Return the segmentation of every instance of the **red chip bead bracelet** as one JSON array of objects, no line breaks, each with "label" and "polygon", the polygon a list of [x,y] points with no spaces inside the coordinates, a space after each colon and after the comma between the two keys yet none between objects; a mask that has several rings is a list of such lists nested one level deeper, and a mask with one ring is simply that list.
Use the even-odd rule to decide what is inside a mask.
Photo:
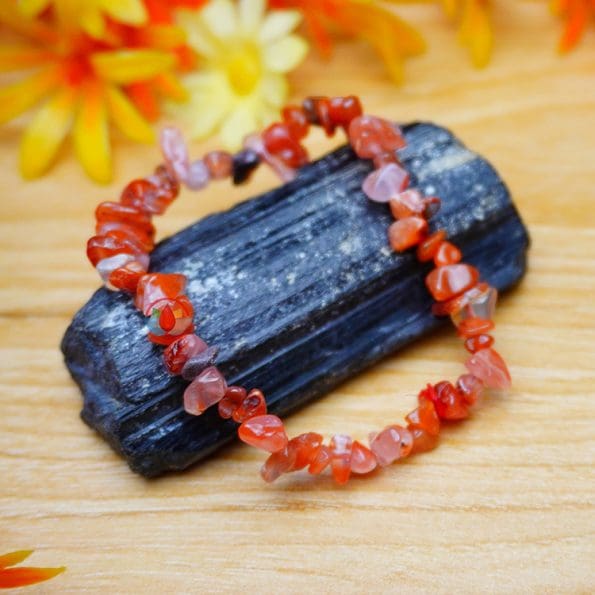
[{"label": "red chip bead bracelet", "polygon": [[[429,221],[440,207],[440,200],[409,186],[409,174],[398,159],[399,151],[405,147],[405,140],[399,128],[385,119],[364,115],[358,97],[309,97],[299,106],[288,106],[282,111],[283,121],[269,126],[262,134],[246,137],[242,150],[233,155],[223,151],[208,152],[202,159],[191,161],[180,131],[167,127],[160,136],[164,161],[150,176],[130,182],[122,192],[119,202],[103,202],[96,210],[96,235],[88,241],[87,256],[109,289],[130,293],[138,310],[147,318],[148,340],[164,346],[164,362],[168,371],[189,381],[183,397],[185,412],[195,416],[216,405],[221,418],[237,421],[239,439],[270,454],[261,469],[261,476],[270,483],[284,473],[304,469],[317,476],[328,467],[337,483],[345,484],[352,474],[366,474],[411,455],[435,448],[442,422],[466,419],[485,388],[508,389],[511,381],[506,364],[493,346],[493,319],[498,291],[480,279],[479,270],[463,262],[461,251],[447,239],[444,229],[430,230]],[[309,158],[301,142],[311,125],[321,126],[329,137],[342,127],[357,157],[374,161],[374,170],[363,182],[363,191],[371,201],[386,203],[395,219],[388,229],[388,243],[398,253],[414,248],[419,262],[435,264],[425,283],[434,300],[433,311],[436,316],[450,316],[469,356],[465,363],[467,371],[454,382],[444,381],[428,385],[419,392],[417,407],[407,414],[401,424],[393,424],[369,435],[367,444],[340,433],[326,442],[319,433],[307,432],[290,439],[280,418],[267,412],[266,400],[260,389],[229,386],[216,366],[217,348],[208,345],[195,333],[193,305],[184,293],[186,278],[180,274],[147,273],[154,240],[153,216],[162,214],[179,193],[181,184],[198,191],[212,180],[231,178],[236,185],[246,181],[257,166],[266,162],[284,181],[291,180]]]}]

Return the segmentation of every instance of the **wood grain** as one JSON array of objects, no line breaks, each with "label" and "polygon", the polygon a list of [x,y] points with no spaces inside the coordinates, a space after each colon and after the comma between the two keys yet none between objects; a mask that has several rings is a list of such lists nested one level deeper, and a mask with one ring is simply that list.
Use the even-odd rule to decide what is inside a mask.
[{"label": "wood grain", "polygon": [[[340,45],[331,69],[313,57],[292,77],[296,94],[360,92],[369,111],[400,120],[425,119],[441,122],[494,163],[508,183],[533,237],[529,274],[519,288],[500,301],[496,342],[511,364],[515,387],[509,394],[488,400],[471,422],[447,431],[438,450],[338,491],[330,482],[290,476],[275,486],[263,486],[257,472],[262,456],[237,444],[186,473],[150,482],[139,478],[79,420],[80,397],[61,362],[57,345],[72,314],[86,301],[98,282],[84,259],[83,245],[92,228],[92,210],[98,201],[113,197],[119,186],[157,160],[156,150],[116,142],[118,170],[114,188],[97,188],[84,179],[67,150],[51,177],[25,185],[15,172],[21,122],[2,129],[0,139],[2,197],[0,211],[0,551],[35,547],[35,565],[68,565],[68,573],[29,592],[276,592],[426,592],[587,593],[595,590],[595,444],[593,432],[595,417],[595,213],[593,207],[595,131],[595,36],[591,32],[577,51],[561,60],[552,51],[558,29],[539,3],[506,3],[496,12],[497,46],[492,65],[479,73],[469,67],[438,12],[426,7],[407,7],[431,39],[429,53],[409,64],[407,86],[395,90],[367,48],[358,44]],[[413,402],[415,389],[424,379],[457,375],[464,354],[450,331],[412,346],[287,420],[290,433],[313,428],[328,434],[343,430],[362,437],[372,428],[402,415]],[[165,235],[193,219],[239,201],[247,189],[223,190],[219,187],[199,196],[184,195],[160,225]],[[274,185],[272,175],[258,174],[253,192]],[[309,145],[315,154],[329,145],[318,135]]]}]

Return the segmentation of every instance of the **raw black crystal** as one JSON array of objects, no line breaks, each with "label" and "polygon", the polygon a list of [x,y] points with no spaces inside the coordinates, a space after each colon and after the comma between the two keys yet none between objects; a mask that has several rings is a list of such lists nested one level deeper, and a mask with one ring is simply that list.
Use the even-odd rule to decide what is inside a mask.
[{"label": "raw black crystal", "polygon": [[[181,272],[189,278],[188,294],[195,306],[197,331],[209,344],[221,347],[217,364],[231,384],[263,389],[271,411],[283,416],[444,323],[430,314],[431,300],[423,281],[431,265],[421,266],[412,254],[394,255],[387,245],[386,230],[392,219],[386,206],[367,201],[361,190],[362,180],[371,170],[371,162],[358,160],[347,146],[304,168],[296,180],[226,211],[205,218],[161,243],[152,255],[152,269],[165,272]],[[83,419],[102,434],[111,445],[126,458],[132,469],[148,477],[184,468],[213,452],[235,435],[235,424],[218,418],[215,407],[199,417],[189,416],[182,409],[182,393],[188,382],[165,373],[161,349],[145,339],[145,320],[135,309],[129,296],[100,289],[76,315],[61,343],[67,366],[84,393]],[[409,145],[402,158],[412,176],[412,182],[427,194],[442,197],[442,207],[431,227],[443,227],[462,250],[466,261],[478,267],[484,278],[502,291],[517,282],[525,272],[528,235],[501,179],[489,163],[460,144],[447,130],[431,124],[414,124],[404,127]]]}]

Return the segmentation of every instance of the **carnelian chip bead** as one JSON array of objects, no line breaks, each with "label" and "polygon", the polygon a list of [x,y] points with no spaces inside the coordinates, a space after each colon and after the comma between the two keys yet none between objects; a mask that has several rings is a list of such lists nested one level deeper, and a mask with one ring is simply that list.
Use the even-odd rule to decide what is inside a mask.
[{"label": "carnelian chip bead", "polygon": [[480,318],[467,318],[460,322],[457,327],[457,332],[460,337],[464,338],[475,337],[487,333],[492,330],[495,326],[492,320]]},{"label": "carnelian chip bead", "polygon": [[429,451],[435,448],[438,442],[438,435],[433,435],[419,427],[410,425],[408,428],[412,436],[412,447],[411,454],[417,454]]},{"label": "carnelian chip bead", "polygon": [[235,411],[242,403],[247,396],[247,392],[245,388],[238,386],[228,386],[224,396],[218,404],[218,415],[224,419],[230,419]]},{"label": "carnelian chip bead", "polygon": [[294,471],[302,469],[310,464],[317,453],[323,442],[323,436],[314,432],[307,432],[299,435],[291,439],[288,443],[288,450],[294,455],[294,461],[290,470]]},{"label": "carnelian chip bead", "polygon": [[417,259],[421,262],[427,262],[432,260],[439,246],[444,240],[446,236],[445,230],[438,230],[423,240],[419,245],[416,252]]},{"label": "carnelian chip bead", "polygon": [[437,413],[440,419],[452,421],[462,420],[468,417],[469,413],[465,399],[459,390],[449,381],[443,381],[434,385],[434,398],[432,399]]},{"label": "carnelian chip bead", "polygon": [[192,415],[200,415],[210,407],[216,404],[224,397],[227,387],[224,377],[216,367],[211,366],[198,375],[186,388],[183,398],[185,411]]},{"label": "carnelian chip bead", "polygon": [[282,109],[282,119],[289,129],[291,136],[299,141],[307,135],[309,128],[309,123],[305,112],[300,106],[290,105]]},{"label": "carnelian chip bead", "polygon": [[464,345],[465,349],[471,353],[475,353],[481,349],[487,348],[492,346],[494,342],[494,338],[488,334],[479,334],[479,335],[470,337],[465,340]]},{"label": "carnelian chip bead", "polygon": [[358,474],[367,474],[374,470],[379,465],[374,454],[371,450],[358,441],[354,441],[352,446],[351,459],[350,463],[352,472]]},{"label": "carnelian chip bead", "polygon": [[207,349],[207,343],[195,334],[189,333],[181,336],[174,341],[164,350],[163,357],[166,368],[170,374],[177,375],[181,374],[183,368],[188,359],[197,355]]},{"label": "carnelian chip bead", "polygon": [[470,356],[465,365],[471,374],[477,377],[488,387],[498,389],[506,389],[510,388],[511,382],[511,377],[507,367],[503,359],[496,350],[490,348],[486,348],[478,351]]},{"label": "carnelian chip bead", "polygon": [[453,244],[447,241],[443,241],[438,247],[433,257],[436,267],[459,263],[462,257],[461,250]]},{"label": "carnelian chip bead", "polygon": [[126,264],[125,266],[114,269],[109,276],[106,284],[106,288],[123,291],[133,294],[135,294],[141,277],[146,273],[146,269],[139,261],[133,261]]},{"label": "carnelian chip bead", "polygon": [[377,202],[389,202],[392,197],[405,190],[409,182],[409,175],[407,171],[397,163],[387,163],[369,174],[365,179],[362,185],[362,190],[370,200]]},{"label": "carnelian chip bead", "polygon": [[432,435],[437,435],[440,430],[440,420],[435,407],[434,403],[430,400],[423,398],[419,400],[419,406],[405,417],[405,419],[410,426],[418,427]]},{"label": "carnelian chip bead", "polygon": [[384,119],[373,116],[364,115],[353,118],[348,129],[348,137],[351,145],[358,157],[365,159],[372,159],[379,154],[398,150],[404,148],[406,144],[400,129],[395,125]]},{"label": "carnelian chip bead", "polygon": [[193,330],[193,318],[194,312],[192,304],[186,296],[183,295],[173,299],[165,298],[154,303],[150,308],[150,315],[148,323],[149,333],[149,339],[155,343],[168,345],[174,341],[180,336]]},{"label": "carnelian chip bead", "polygon": [[352,438],[346,435],[339,434],[332,437],[329,446],[331,453],[331,469],[334,480],[341,485],[348,482],[351,472],[351,459],[353,443]]},{"label": "carnelian chip bead", "polygon": [[425,219],[413,216],[398,220],[390,225],[388,232],[389,243],[394,251],[402,252],[420,243],[427,233],[427,223]]},{"label": "carnelian chip bead", "polygon": [[135,301],[136,307],[143,312],[146,316],[150,315],[154,305],[159,301],[165,299],[174,299],[180,296],[184,291],[186,284],[186,276],[179,274],[150,273],[142,276],[138,285]]},{"label": "carnelian chip bead", "polygon": [[211,151],[204,156],[203,161],[208,171],[210,178],[219,180],[230,177],[233,169],[233,158],[231,154],[226,151]]},{"label": "carnelian chip bead", "polygon": [[232,412],[232,417],[235,422],[241,423],[253,417],[265,415],[267,412],[267,405],[263,394],[259,389],[254,389],[249,392],[236,409]]},{"label": "carnelian chip bead", "polygon": [[420,191],[414,188],[410,188],[397,194],[390,199],[389,204],[393,216],[396,220],[412,216],[422,216],[424,212],[425,206],[424,198]]},{"label": "carnelian chip bead", "polygon": [[262,466],[260,472],[261,477],[268,483],[272,483],[284,473],[289,472],[293,467],[296,455],[294,450],[290,450],[289,447],[286,447],[278,452],[274,452],[270,455]]},{"label": "carnelian chip bead", "polygon": [[266,151],[272,155],[277,157],[287,166],[294,169],[301,167],[308,162],[308,155],[306,151],[292,135],[289,126],[285,124],[276,123],[269,126],[262,135],[262,138]]},{"label": "carnelian chip bead", "polygon": [[302,102],[302,107],[309,123],[322,127],[329,138],[335,133],[335,126],[330,115],[330,100],[326,97],[308,97]]},{"label": "carnelian chip bead", "polygon": [[312,455],[309,467],[308,468],[308,473],[315,475],[322,473],[326,467],[330,464],[332,456],[331,451],[329,447],[325,445],[321,445]]},{"label": "carnelian chip bead", "polygon": [[475,406],[480,398],[484,390],[484,385],[482,381],[472,374],[462,374],[457,380],[456,387],[462,396],[466,404],[470,407]]},{"label": "carnelian chip bead", "polygon": [[328,111],[329,117],[333,125],[340,126],[347,132],[350,124],[353,119],[362,115],[363,112],[359,97],[351,95],[353,96],[341,97],[335,97],[330,99],[328,105]]},{"label": "carnelian chip bead", "polygon": [[447,300],[462,293],[477,283],[479,274],[476,268],[467,264],[453,264],[439,267],[431,271],[426,278],[426,285],[435,300],[439,302]]},{"label": "carnelian chip bead", "polygon": [[370,437],[370,448],[376,457],[379,465],[386,466],[401,458],[408,456],[412,447],[412,437],[410,431],[405,428],[398,425],[390,425],[378,433]]},{"label": "carnelian chip bead", "polygon": [[278,416],[267,414],[253,417],[241,424],[238,430],[238,435],[241,440],[247,444],[265,451],[273,453],[284,449],[288,443],[288,438],[282,421]]},{"label": "carnelian chip bead", "polygon": [[109,235],[104,235],[100,236],[94,236],[87,241],[87,256],[92,265],[95,267],[99,261],[120,254],[130,254],[143,263],[148,265],[148,256],[141,246],[136,242],[130,239],[121,239],[115,238]]}]

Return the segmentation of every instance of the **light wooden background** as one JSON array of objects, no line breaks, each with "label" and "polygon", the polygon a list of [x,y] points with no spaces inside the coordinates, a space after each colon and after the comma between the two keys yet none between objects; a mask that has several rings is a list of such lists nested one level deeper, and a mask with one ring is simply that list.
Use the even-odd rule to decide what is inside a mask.
[{"label": "light wooden background", "polygon": [[[445,431],[440,449],[340,490],[329,481],[287,476],[271,487],[262,483],[257,473],[263,456],[238,444],[185,473],[154,481],[140,479],[79,419],[80,395],[63,366],[57,345],[71,317],[99,284],[84,257],[84,243],[92,228],[92,211],[100,200],[113,199],[124,181],[144,172],[158,159],[156,150],[116,142],[117,179],[112,189],[92,186],[74,165],[68,148],[52,175],[36,183],[22,183],[15,171],[19,123],[1,130],[0,323],[0,552],[36,547],[33,564],[69,566],[67,573],[29,592],[103,593],[216,592],[326,593],[429,592],[586,593],[595,591],[595,423],[595,34],[591,31],[575,54],[560,59],[553,51],[558,28],[541,3],[502,2],[496,16],[498,46],[489,69],[473,71],[437,9],[406,8],[432,40],[427,55],[409,63],[407,85],[398,90],[388,83],[370,51],[359,43],[340,46],[331,67],[312,58],[292,77],[296,94],[360,92],[369,111],[402,120],[431,119],[451,127],[467,144],[492,160],[508,183],[533,238],[529,273],[520,287],[500,300],[496,343],[511,365],[515,388],[506,396],[489,400],[468,424]],[[328,434],[344,430],[360,437],[389,419],[399,420],[414,402],[414,391],[425,381],[457,376],[465,353],[449,331],[412,346],[287,420],[290,434],[312,428]],[[248,191],[218,186],[199,196],[184,195],[161,223],[165,235],[212,211],[230,206]],[[260,173],[248,193],[273,185],[273,177]],[[316,155],[329,146],[318,136],[310,146]]]}]

